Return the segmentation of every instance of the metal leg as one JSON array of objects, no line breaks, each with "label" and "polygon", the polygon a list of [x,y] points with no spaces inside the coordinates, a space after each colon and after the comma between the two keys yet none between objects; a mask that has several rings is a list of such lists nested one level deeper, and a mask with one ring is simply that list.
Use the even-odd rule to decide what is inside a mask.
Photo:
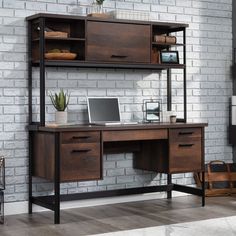
[{"label": "metal leg", "polygon": [[[167,176],[167,182],[168,186],[172,184],[172,176],[173,175],[169,174]],[[168,190],[167,193],[167,199],[171,199],[172,197],[172,190]]]},{"label": "metal leg", "polygon": [[55,135],[55,176],[54,180],[55,196],[55,200],[54,217],[54,224],[60,224],[60,135],[61,134],[57,133]]},{"label": "metal leg", "polygon": [[33,136],[32,132],[29,132],[29,185],[28,202],[28,213],[31,214],[32,214],[32,165],[33,151],[32,153],[33,147],[32,149],[33,141]]},{"label": "metal leg", "polygon": [[202,207],[206,206],[205,205],[205,172],[202,172]]}]

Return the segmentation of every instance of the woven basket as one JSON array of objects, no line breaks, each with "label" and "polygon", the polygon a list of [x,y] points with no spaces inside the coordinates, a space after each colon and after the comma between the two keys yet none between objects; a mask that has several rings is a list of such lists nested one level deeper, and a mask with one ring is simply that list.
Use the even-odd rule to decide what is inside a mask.
[{"label": "woven basket", "polygon": [[166,36],[162,35],[154,35],[154,41],[158,43],[165,43],[166,41]]},{"label": "woven basket", "polygon": [[53,37],[64,38],[68,38],[68,33],[66,32],[62,32],[58,31],[46,32],[45,30],[45,37]]},{"label": "woven basket", "polygon": [[76,58],[77,54],[75,53],[45,53],[45,59],[52,60],[74,60]]}]

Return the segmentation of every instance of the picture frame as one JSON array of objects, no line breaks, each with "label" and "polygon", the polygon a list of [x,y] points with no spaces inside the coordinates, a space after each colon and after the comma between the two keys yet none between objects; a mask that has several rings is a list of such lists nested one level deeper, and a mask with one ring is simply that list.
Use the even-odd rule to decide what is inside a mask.
[{"label": "picture frame", "polygon": [[179,64],[179,56],[178,51],[161,51],[160,54],[160,60],[162,64]]},{"label": "picture frame", "polygon": [[160,122],[161,120],[161,102],[158,100],[146,100],[144,101],[145,111],[145,120],[148,122]]}]

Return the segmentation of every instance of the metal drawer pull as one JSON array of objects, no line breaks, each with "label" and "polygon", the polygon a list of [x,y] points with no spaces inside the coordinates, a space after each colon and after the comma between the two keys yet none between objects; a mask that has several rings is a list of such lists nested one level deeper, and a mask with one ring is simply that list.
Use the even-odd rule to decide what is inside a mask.
[{"label": "metal drawer pull", "polygon": [[73,136],[72,139],[86,139],[90,138],[90,136]]},{"label": "metal drawer pull", "polygon": [[112,58],[127,58],[129,56],[123,55],[111,55]]},{"label": "metal drawer pull", "polygon": [[191,135],[195,132],[179,132],[179,135]]},{"label": "metal drawer pull", "polygon": [[179,147],[191,147],[195,144],[179,144]]},{"label": "metal drawer pull", "polygon": [[79,149],[77,150],[73,150],[70,152],[75,153],[82,153],[91,151],[91,149]]}]

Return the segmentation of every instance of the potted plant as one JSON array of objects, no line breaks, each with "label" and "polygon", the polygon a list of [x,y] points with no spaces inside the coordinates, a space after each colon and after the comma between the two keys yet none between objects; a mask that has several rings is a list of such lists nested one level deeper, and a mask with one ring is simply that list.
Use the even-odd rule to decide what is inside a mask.
[{"label": "potted plant", "polygon": [[102,14],[103,12],[103,2],[106,0],[96,0],[96,4],[98,7],[97,13],[98,13]]},{"label": "potted plant", "polygon": [[53,105],[57,111],[56,110],[55,117],[55,122],[58,124],[63,124],[67,123],[67,111],[65,111],[69,103],[70,95],[64,92],[62,88],[58,94],[56,93],[55,93],[54,97],[52,93],[49,94],[49,96]]}]

